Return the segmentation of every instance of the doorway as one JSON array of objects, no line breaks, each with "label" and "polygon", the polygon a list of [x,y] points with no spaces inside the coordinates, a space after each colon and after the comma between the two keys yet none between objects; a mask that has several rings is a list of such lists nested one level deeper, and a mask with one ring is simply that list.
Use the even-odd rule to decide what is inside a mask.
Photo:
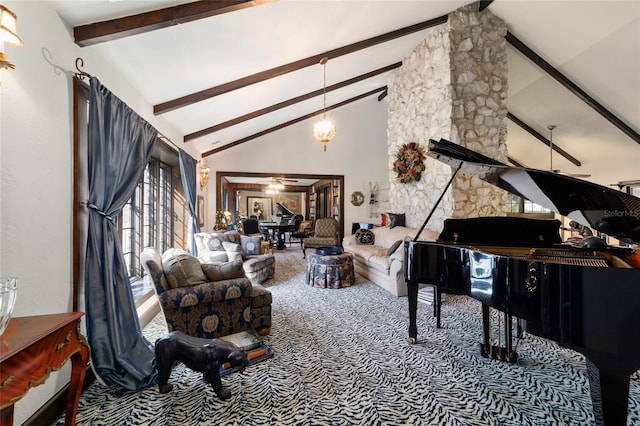
[{"label": "doorway", "polygon": [[[265,192],[269,182],[273,180],[281,181],[285,186],[280,191],[286,193],[299,194],[305,207],[302,213],[306,219],[313,220],[323,217],[334,217],[338,220],[341,237],[344,233],[344,200],[342,196],[344,187],[344,175],[299,174],[293,173],[236,172],[221,171],[216,173],[216,209],[230,212],[233,216],[245,207],[237,204],[238,192],[252,191],[264,194],[264,199],[269,197]],[[274,211],[277,206],[274,202]]]}]

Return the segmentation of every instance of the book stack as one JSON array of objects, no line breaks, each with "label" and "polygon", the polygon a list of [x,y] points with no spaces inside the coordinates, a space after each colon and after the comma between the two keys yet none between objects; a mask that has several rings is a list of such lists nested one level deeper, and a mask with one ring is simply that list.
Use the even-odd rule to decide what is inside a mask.
[{"label": "book stack", "polygon": [[[263,342],[263,337],[259,335],[253,329],[222,337],[220,339],[231,343],[247,352],[247,357],[250,365],[269,358],[272,358],[274,354],[270,347]],[[222,365],[220,371],[221,375],[234,371],[228,362]]]},{"label": "book stack", "polygon": [[419,288],[418,293],[418,301],[425,303],[429,305],[432,305],[434,300],[434,287],[430,285],[423,285]]},{"label": "book stack", "polygon": [[233,344],[239,348],[244,350],[249,351],[253,349],[258,348],[262,345],[263,341],[263,337],[257,334],[255,330],[252,329],[221,337],[219,338]]}]

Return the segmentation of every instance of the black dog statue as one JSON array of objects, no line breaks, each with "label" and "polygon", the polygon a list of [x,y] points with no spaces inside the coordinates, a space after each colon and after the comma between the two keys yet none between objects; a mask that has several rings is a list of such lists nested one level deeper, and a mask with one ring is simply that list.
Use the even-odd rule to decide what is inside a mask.
[{"label": "black dog statue", "polygon": [[182,362],[190,369],[203,373],[203,381],[211,384],[217,396],[222,400],[230,399],[231,392],[222,386],[220,374],[220,367],[227,362],[233,367],[244,368],[248,363],[247,355],[245,351],[230,343],[220,339],[206,339],[190,336],[178,331],[174,331],[156,340],[155,344],[156,366],[158,373],[158,384],[160,393],[167,393],[172,389],[172,385],[168,383],[171,371],[176,362]]}]

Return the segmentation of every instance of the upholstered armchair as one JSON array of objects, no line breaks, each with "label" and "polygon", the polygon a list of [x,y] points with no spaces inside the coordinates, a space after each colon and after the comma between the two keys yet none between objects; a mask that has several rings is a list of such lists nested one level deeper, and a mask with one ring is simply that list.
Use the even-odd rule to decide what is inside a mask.
[{"label": "upholstered armchair", "polygon": [[313,248],[331,246],[340,246],[339,231],[339,224],[337,220],[333,218],[322,218],[315,221],[314,234],[303,241],[303,257],[306,257],[306,248]]},{"label": "upholstered armchair", "polygon": [[169,331],[181,331],[189,335],[204,338],[214,338],[235,333],[249,329],[254,329],[261,334],[269,334],[271,326],[271,293],[259,284],[254,284],[245,276],[241,260],[231,262],[211,264],[203,264],[196,258],[182,250],[170,249],[161,256],[154,248],[145,248],[141,255],[141,262],[153,284],[160,305],[166,319]]},{"label": "upholstered armchair", "polygon": [[247,277],[255,284],[259,284],[273,277],[275,273],[275,256],[272,254],[262,254],[261,249],[262,235],[242,235],[236,231],[197,233],[194,236],[198,253],[198,257],[202,263],[215,263],[231,261],[241,257],[242,261],[242,266]]}]

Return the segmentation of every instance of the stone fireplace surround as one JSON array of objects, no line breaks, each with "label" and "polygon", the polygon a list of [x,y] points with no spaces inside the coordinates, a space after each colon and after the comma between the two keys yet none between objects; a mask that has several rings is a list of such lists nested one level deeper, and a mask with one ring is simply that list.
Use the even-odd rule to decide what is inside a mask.
[{"label": "stone fireplace surround", "polygon": [[[420,227],[436,203],[452,174],[451,168],[430,157],[426,158],[426,169],[420,181],[408,184],[396,183],[392,164],[399,146],[411,142],[419,142],[426,150],[429,139],[446,139],[503,162],[507,158],[506,135],[508,73],[505,35],[507,31],[506,23],[486,9],[479,13],[477,2],[451,12],[447,23],[432,28],[422,42],[404,58],[402,66],[391,73],[388,85],[388,123],[387,130],[390,190],[390,213],[406,213],[408,227]],[[441,231],[444,219],[504,215],[506,211],[506,192],[476,179],[458,175],[427,225],[427,229]]]}]

